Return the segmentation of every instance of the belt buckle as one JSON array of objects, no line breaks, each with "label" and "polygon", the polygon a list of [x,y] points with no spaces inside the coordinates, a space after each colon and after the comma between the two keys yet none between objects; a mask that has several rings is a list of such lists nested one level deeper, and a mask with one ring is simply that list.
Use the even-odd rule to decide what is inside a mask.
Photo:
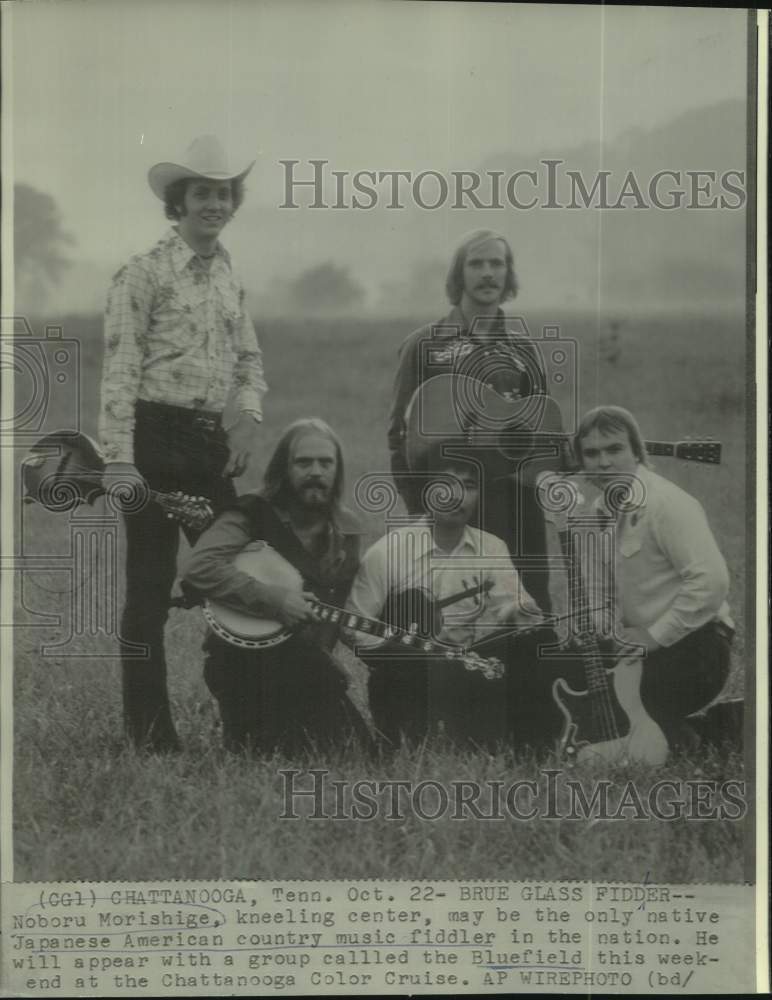
[{"label": "belt buckle", "polygon": [[216,429],[216,421],[214,418],[201,416],[200,415],[195,417],[193,422],[195,427],[210,432],[214,432]]}]

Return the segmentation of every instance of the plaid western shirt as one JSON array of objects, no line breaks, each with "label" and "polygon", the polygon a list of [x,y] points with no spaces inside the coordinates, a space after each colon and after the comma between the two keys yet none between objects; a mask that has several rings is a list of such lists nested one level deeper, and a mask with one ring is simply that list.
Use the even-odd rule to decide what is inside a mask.
[{"label": "plaid western shirt", "polygon": [[135,255],[115,275],[109,292],[105,316],[105,340],[99,432],[106,461],[133,462],[134,407],[138,399],[205,411],[222,412],[228,403],[236,411],[249,412],[261,420],[261,399],[267,388],[263,375],[262,355],[252,322],[244,306],[244,290],[232,273],[230,254],[218,243],[209,269],[174,227],[146,253]]}]

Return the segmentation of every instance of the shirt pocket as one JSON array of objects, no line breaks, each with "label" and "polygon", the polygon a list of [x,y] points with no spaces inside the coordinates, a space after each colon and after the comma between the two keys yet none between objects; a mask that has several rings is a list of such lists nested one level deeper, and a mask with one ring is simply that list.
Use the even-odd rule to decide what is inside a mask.
[{"label": "shirt pocket", "polygon": [[621,556],[625,558],[632,558],[641,550],[642,544],[642,539],[639,534],[627,532],[619,543],[618,547]]},{"label": "shirt pocket", "polygon": [[206,304],[206,289],[188,282],[179,281],[176,285],[166,285],[157,297],[152,324],[152,338],[159,352],[180,346],[187,352],[203,339],[207,327]]},{"label": "shirt pocket", "polygon": [[218,309],[227,338],[231,341],[236,331],[241,314],[241,303],[239,289],[231,282],[218,282],[217,291]]}]

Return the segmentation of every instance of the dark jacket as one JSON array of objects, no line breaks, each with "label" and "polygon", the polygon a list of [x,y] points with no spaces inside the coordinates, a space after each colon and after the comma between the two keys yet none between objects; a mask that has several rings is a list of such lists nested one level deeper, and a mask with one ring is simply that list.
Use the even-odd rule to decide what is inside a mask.
[{"label": "dark jacket", "polygon": [[[293,531],[288,515],[258,494],[246,494],[224,511],[200,539],[184,567],[183,584],[186,592],[213,599],[241,610],[254,613],[262,610],[262,585],[234,567],[233,560],[246,545],[255,540],[264,540],[300,573],[306,586],[323,602],[342,609],[359,563],[361,530],[353,515],[343,507],[331,517],[328,549],[321,559],[315,558],[303,545]],[[328,624],[301,630],[325,648],[331,648],[336,638],[337,626]]]},{"label": "dark jacket", "polygon": [[391,408],[388,421],[387,439],[391,458],[391,468],[398,488],[404,496],[406,484],[404,474],[408,471],[405,436],[406,430],[405,413],[418,386],[434,376],[452,373],[484,378],[499,394],[514,393],[522,397],[546,393],[546,376],[538,345],[524,335],[520,322],[500,312],[497,327],[482,334],[470,331],[460,310],[456,307],[440,322],[426,325],[410,334],[399,347],[399,362],[394,382]]}]

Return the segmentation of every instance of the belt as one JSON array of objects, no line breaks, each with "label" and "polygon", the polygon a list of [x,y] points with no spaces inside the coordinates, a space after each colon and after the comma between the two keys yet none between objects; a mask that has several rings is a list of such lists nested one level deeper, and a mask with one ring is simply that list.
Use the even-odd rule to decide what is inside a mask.
[{"label": "belt", "polygon": [[211,433],[215,432],[221,428],[222,414],[216,411],[209,411],[177,406],[139,399],[136,404],[137,412],[152,415],[169,423],[191,427]]}]

